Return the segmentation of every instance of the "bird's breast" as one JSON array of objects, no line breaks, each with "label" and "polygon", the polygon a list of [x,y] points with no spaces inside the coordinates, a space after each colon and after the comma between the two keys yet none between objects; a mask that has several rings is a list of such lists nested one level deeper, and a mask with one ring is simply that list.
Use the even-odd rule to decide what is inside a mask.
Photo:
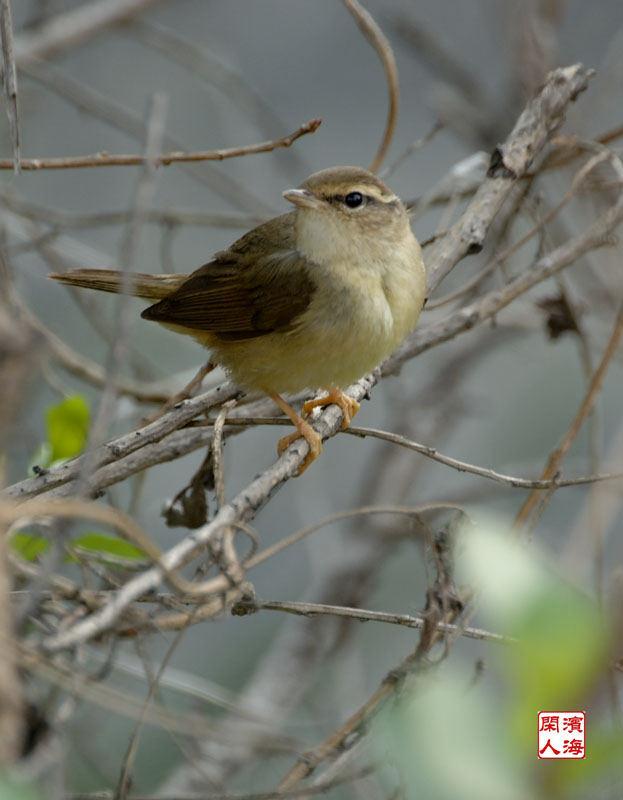
[{"label": "bird's breast", "polygon": [[281,393],[332,385],[344,389],[378,364],[393,351],[415,324],[424,299],[424,271],[417,242],[413,239],[417,250],[391,262],[369,260],[363,264],[352,258],[334,261],[327,267],[320,264],[310,265],[310,271],[315,287],[309,305],[288,330],[277,331],[248,341],[219,343],[213,348],[218,361],[230,370],[234,379],[248,387]]}]

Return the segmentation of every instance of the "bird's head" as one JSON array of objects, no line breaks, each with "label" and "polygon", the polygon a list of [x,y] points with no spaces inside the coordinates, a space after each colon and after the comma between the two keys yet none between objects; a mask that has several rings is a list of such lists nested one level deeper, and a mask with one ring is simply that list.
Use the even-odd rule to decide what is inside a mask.
[{"label": "bird's head", "polygon": [[402,201],[377,177],[363,168],[345,166],[326,169],[313,174],[303,182],[299,188],[285,191],[282,195],[297,207],[297,216],[295,224],[297,247],[304,255],[319,263],[338,258],[354,256],[353,251],[361,251],[366,245],[376,251],[377,246],[386,247],[388,243],[395,243],[405,236],[411,234],[407,213]]}]

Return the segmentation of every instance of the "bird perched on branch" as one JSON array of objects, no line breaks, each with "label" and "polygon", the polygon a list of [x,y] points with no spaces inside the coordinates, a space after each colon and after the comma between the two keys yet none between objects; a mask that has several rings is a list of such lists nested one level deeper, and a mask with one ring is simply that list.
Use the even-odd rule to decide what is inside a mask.
[{"label": "bird perched on branch", "polygon": [[[375,175],[358,167],[334,167],[314,173],[296,189],[287,190],[282,195],[296,206],[295,210],[258,226],[190,275],[129,274],[108,270],[81,269],[49,275],[62,283],[116,293],[122,290],[153,302],[141,316],[191,336],[210,350],[213,357],[243,388],[265,391],[292,421],[298,431],[279,440],[279,455],[295,439],[303,435],[310,448],[299,475],[322,450],[322,439],[305,418],[314,407],[336,403],[342,410],[346,428],[360,406],[342,391],[392,352],[415,325],[425,298],[425,273],[419,245],[411,229],[407,212],[401,200]],[[280,395],[325,386],[328,395],[305,403],[301,417]]]}]

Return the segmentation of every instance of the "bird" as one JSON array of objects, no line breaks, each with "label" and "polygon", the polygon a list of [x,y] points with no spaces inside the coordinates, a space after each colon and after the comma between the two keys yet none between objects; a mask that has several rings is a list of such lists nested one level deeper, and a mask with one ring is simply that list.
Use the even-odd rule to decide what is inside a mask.
[{"label": "bird", "polygon": [[[297,431],[279,440],[278,455],[302,435],[310,448],[297,474],[301,474],[322,451],[322,439],[306,419],[315,407],[337,403],[343,414],[342,428],[347,428],[360,405],[343,390],[383,361],[400,343],[416,324],[425,299],[426,277],[421,248],[413,232],[405,204],[379,177],[361,167],[335,166],[314,173],[296,188],[282,192],[295,209],[257,226],[190,274],[127,274],[112,270],[80,269],[48,274],[51,279],[75,286],[117,293],[123,291],[152,302],[140,315],[194,339],[210,350],[211,356],[244,390],[259,390],[269,396],[293,423]],[[327,395],[304,403],[302,416],[283,399],[282,394],[323,387]]]}]

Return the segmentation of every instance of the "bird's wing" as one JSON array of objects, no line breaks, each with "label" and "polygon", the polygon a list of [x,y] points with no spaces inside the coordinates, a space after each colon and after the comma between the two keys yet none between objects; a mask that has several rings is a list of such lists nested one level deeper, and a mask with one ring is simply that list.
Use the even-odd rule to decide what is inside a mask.
[{"label": "bird's wing", "polygon": [[309,305],[315,286],[310,274],[310,265],[299,255],[294,246],[293,214],[287,214],[255,228],[232,245],[228,250],[217,253],[212,261],[197,270],[166,298],[146,309],[141,316],[147,319],[200,331],[208,331],[225,340],[253,338],[275,331],[288,329]]}]

